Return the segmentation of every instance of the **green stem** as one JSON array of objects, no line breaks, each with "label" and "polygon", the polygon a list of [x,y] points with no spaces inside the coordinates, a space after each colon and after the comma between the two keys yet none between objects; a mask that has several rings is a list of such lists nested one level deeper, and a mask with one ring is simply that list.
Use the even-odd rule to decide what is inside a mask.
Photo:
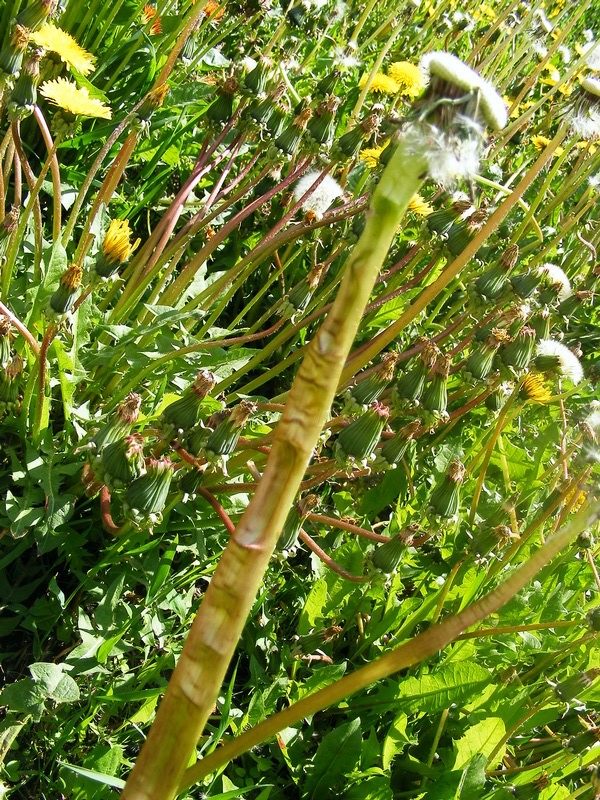
[{"label": "green stem", "polygon": [[185,769],[220,690],[222,682],[290,508],[298,490],[336,392],[343,365],[355,336],[375,281],[410,201],[421,185],[425,165],[423,160],[405,152],[401,143],[375,189],[363,234],[349,257],[340,289],[332,309],[311,343],[290,392],[285,410],[277,427],[263,476],[222,557],[207,590],[152,727],[123,792],[123,800],[169,800],[176,795]]}]

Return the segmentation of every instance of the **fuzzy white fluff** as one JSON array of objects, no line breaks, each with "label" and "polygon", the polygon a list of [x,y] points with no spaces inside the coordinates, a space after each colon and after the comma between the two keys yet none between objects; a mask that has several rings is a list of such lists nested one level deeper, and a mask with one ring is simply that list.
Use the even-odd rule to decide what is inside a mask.
[{"label": "fuzzy white fluff", "polygon": [[421,123],[410,126],[403,137],[403,145],[407,153],[425,161],[429,177],[446,189],[452,188],[459,179],[469,179],[478,172],[483,133],[478,137],[461,138],[451,133],[444,133],[435,127],[426,123]]},{"label": "fuzzy white fluff", "polygon": [[[328,174],[304,201],[302,205],[303,211],[313,213],[319,220],[337,198],[343,195],[343,188]],[[300,178],[295,185],[293,193],[294,200],[298,202],[304,194],[309,191],[311,187],[322,173],[316,170],[311,170]]]},{"label": "fuzzy white fluff", "polygon": [[426,54],[421,60],[419,65],[427,84],[432,74],[463,89],[467,92],[478,91],[482,110],[488,126],[493,130],[499,130],[505,126],[508,120],[508,111],[505,102],[492,85],[462,61],[451,53],[441,51]]},{"label": "fuzzy white fluff", "polygon": [[538,344],[536,351],[536,356],[549,357],[555,358],[558,363],[558,369],[563,376],[568,379],[574,384],[578,384],[583,379],[583,369],[579,360],[572,351],[558,341],[550,339],[542,339]]}]

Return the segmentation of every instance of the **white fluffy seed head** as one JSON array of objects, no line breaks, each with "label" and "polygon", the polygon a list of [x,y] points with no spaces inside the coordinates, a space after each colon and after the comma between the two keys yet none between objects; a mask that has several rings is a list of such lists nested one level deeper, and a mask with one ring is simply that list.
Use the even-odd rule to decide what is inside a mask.
[{"label": "white fluffy seed head", "polygon": [[559,267],[551,263],[545,263],[538,267],[538,273],[547,275],[553,285],[556,284],[560,286],[560,290],[558,296],[561,301],[569,297],[572,293],[570,281],[563,270]]},{"label": "white fluffy seed head", "polygon": [[[325,175],[322,181],[304,201],[302,205],[303,211],[313,213],[317,219],[321,218],[334,201],[339,197],[343,195],[343,188],[329,175]],[[319,177],[321,173],[316,170],[312,170],[301,177],[297,182],[294,188],[293,195],[295,201],[298,202],[301,198],[311,187]]]},{"label": "white fluffy seed head", "polygon": [[427,172],[430,178],[446,189],[451,189],[459,179],[469,179],[478,173],[479,161],[483,131],[480,137],[463,138],[451,133],[442,132],[434,126],[424,123],[418,123],[409,127],[403,137],[403,146],[408,155],[424,160],[427,166]]},{"label": "white fluffy seed head", "polygon": [[558,341],[550,339],[541,339],[537,346],[536,353],[536,357],[551,357],[557,359],[559,372],[574,384],[578,384],[583,379],[583,369],[579,360],[572,351]]},{"label": "white fluffy seed head", "polygon": [[478,91],[480,99],[481,108],[487,124],[493,130],[499,130],[505,126],[508,120],[508,112],[505,102],[491,84],[457,57],[447,52],[441,51],[426,54],[420,61],[419,66],[425,78],[427,84],[433,75],[462,89],[468,93]]}]

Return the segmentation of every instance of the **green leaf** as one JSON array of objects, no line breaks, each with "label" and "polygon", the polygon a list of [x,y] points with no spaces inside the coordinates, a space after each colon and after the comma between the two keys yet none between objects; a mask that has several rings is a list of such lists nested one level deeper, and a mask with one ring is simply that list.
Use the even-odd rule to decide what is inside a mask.
[{"label": "green leaf", "polygon": [[402,702],[402,708],[408,713],[420,712],[425,713],[433,713],[447,708],[454,703],[463,704],[484,686],[490,682],[490,674],[486,669],[473,662],[462,661],[455,663],[451,663],[418,678],[410,677],[403,681],[397,689],[396,698]]},{"label": "green leaf", "polygon": [[465,768],[461,776],[455,796],[455,800],[471,800],[476,797],[483,787],[486,779],[485,770],[487,763],[487,757],[482,753],[476,753],[468,763]]},{"label": "green leaf", "polygon": [[12,724],[5,721],[0,725],[0,765],[2,765],[9,750],[16,737],[25,724],[23,723]]},{"label": "green leaf", "polygon": [[335,785],[344,775],[349,773],[357,767],[360,758],[361,742],[361,719],[354,719],[338,727],[326,735],[321,742],[313,761],[313,769],[309,774],[304,786],[303,797],[310,799],[332,796],[331,791]]},{"label": "green leaf", "polygon": [[61,766],[75,773],[92,780],[118,789],[123,789],[125,786],[125,781],[110,775],[93,770],[73,765],[59,760],[57,763]]},{"label": "green leaf", "polygon": [[30,665],[29,669],[35,682],[41,687],[44,692],[46,697],[59,703],[70,702],[74,702],[79,699],[80,694],[76,683],[69,675],[65,674],[61,665],[45,662],[38,662]]},{"label": "green leaf", "polygon": [[[466,734],[454,744],[456,755],[453,769],[462,769],[478,754],[482,754],[487,758],[495,749],[506,733],[506,728],[503,720],[498,717],[487,717],[468,729]],[[501,761],[504,752],[500,750],[497,756],[497,761]]]},{"label": "green leaf", "polygon": [[410,737],[407,733],[408,716],[401,712],[395,719],[388,730],[383,746],[382,757],[382,765],[385,770],[389,769],[394,757],[401,752],[404,747],[412,741]]}]

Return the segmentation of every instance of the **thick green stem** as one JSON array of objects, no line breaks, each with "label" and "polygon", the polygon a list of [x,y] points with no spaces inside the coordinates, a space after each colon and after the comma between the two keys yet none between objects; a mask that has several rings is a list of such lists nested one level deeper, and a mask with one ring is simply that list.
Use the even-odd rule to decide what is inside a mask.
[{"label": "thick green stem", "polygon": [[293,725],[323,709],[336,703],[375,682],[420,662],[441,650],[461,635],[464,630],[480,622],[497,611],[531,581],[533,577],[578,535],[597,521],[600,515],[600,501],[596,501],[593,505],[581,512],[537,550],[498,587],[456,615],[446,619],[370,664],[308,696],[230,741],[187,770],[180,787],[180,792],[188,788],[231,760],[284,729]]},{"label": "thick green stem", "polygon": [[364,232],[349,258],[337,298],[329,314],[311,344],[290,392],[284,413],[277,427],[263,477],[216,569],[146,741],[122,794],[123,800],[168,800],[176,795],[185,769],[220,690],[223,679],[289,510],[297,492],[335,395],[344,362],[350,349],[374,284],[408,204],[421,185],[424,161],[404,153],[401,144],[382,177],[374,194]]}]

